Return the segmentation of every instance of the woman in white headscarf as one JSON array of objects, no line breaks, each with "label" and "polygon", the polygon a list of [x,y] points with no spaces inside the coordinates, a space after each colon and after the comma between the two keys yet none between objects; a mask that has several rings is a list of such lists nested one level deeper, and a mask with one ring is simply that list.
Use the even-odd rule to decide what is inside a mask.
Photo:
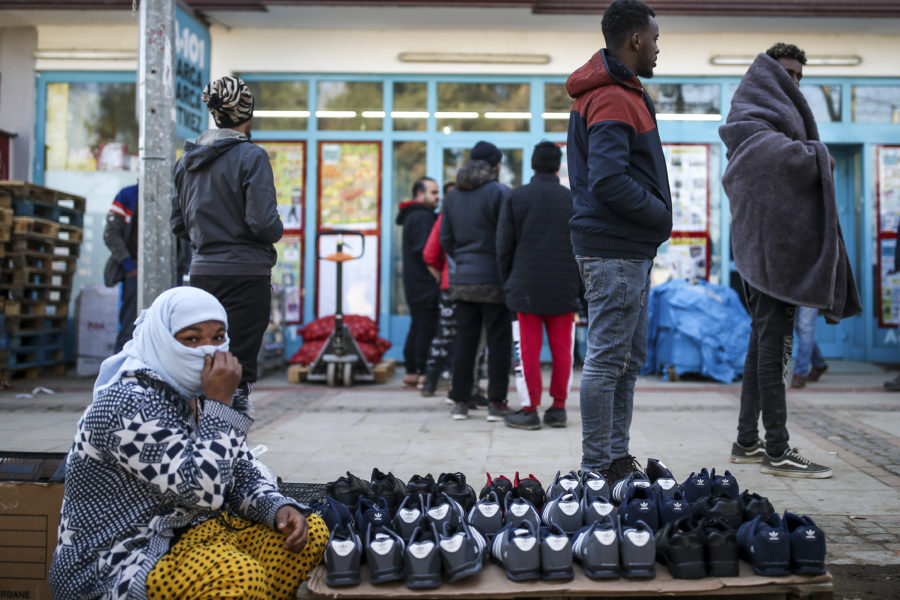
[{"label": "woman in white headscarf", "polygon": [[223,306],[209,293],[193,287],[177,287],[162,293],[138,319],[133,338],[120,353],[104,361],[94,389],[93,401],[79,422],[74,442],[67,459],[66,486],[57,546],[49,578],[54,598],[195,598],[232,597],[260,599],[292,598],[310,569],[321,561],[329,530],[318,515],[303,516],[306,507],[280,494],[258,469],[248,449],[246,435],[253,419],[229,405],[241,378],[241,365],[228,350],[227,317]]}]

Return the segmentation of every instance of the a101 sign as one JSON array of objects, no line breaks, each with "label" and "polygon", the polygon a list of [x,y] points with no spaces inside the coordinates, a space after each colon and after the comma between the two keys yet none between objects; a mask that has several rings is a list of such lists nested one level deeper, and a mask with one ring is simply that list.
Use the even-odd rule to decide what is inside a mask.
[{"label": "a101 sign", "polygon": [[207,129],[208,115],[205,104],[201,100],[202,91],[209,81],[210,65],[210,36],[207,28],[178,6],[176,6],[176,67],[175,74],[176,96],[176,133],[178,137],[185,139],[197,137]]}]

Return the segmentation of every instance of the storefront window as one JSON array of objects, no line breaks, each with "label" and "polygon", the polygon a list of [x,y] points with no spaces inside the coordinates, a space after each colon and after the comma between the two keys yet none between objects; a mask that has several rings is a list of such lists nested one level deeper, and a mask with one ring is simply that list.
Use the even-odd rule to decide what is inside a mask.
[{"label": "storefront window", "polygon": [[800,90],[804,95],[812,111],[815,118],[818,123],[830,122],[841,122],[841,85],[801,85]]},{"label": "storefront window", "polygon": [[[427,147],[425,142],[394,142],[393,150],[394,188],[391,200],[392,209],[391,216],[391,223],[395,223],[400,203],[411,200],[411,194],[412,186],[416,179],[426,175],[425,169],[427,162]],[[392,238],[392,272],[390,285],[391,293],[391,313],[396,314],[408,314],[402,283],[402,230],[400,226],[394,224],[394,234]],[[437,175],[429,175],[436,179]]]},{"label": "storefront window", "polygon": [[308,126],[308,118],[310,114],[308,104],[308,83],[304,81],[247,81],[254,96],[254,120],[253,127],[254,131],[272,131],[305,130]]},{"label": "storefront window", "polygon": [[92,171],[110,171],[137,170],[138,140],[138,126],[135,116],[135,83],[95,82],[59,82],[46,84],[46,113],[45,170]]},{"label": "storefront window", "polygon": [[543,118],[544,122],[544,130],[547,132],[566,132],[568,128],[568,122],[572,105],[572,101],[565,88],[565,84],[559,83],[549,83],[544,85],[544,97],[545,97]]},{"label": "storefront window", "polygon": [[446,134],[456,131],[489,131],[524,132],[529,130],[529,123],[532,116],[529,110],[530,85],[526,83],[464,83],[442,82],[437,85],[437,108],[438,130]]},{"label": "storefront window", "polygon": [[873,123],[900,123],[900,86],[852,86],[852,110],[854,122]]},{"label": "storefront window", "polygon": [[384,114],[383,104],[383,82],[323,81],[318,83],[318,105],[316,109],[319,130],[381,130]]},{"label": "storefront window", "polygon": [[399,131],[425,131],[429,114],[427,110],[427,84],[423,82],[395,82],[393,86],[393,109],[391,113],[393,121],[393,129]]},{"label": "storefront window", "polygon": [[[499,181],[505,185],[514,188],[522,185],[522,177],[523,151],[519,148],[501,148],[503,155],[499,177]],[[445,148],[443,152],[443,166],[444,170],[443,177],[443,182],[456,181],[458,171],[469,158],[470,148]]]},{"label": "storefront window", "polygon": [[653,100],[658,120],[717,121],[721,119],[720,96],[720,86],[716,84],[645,84],[645,88]]}]

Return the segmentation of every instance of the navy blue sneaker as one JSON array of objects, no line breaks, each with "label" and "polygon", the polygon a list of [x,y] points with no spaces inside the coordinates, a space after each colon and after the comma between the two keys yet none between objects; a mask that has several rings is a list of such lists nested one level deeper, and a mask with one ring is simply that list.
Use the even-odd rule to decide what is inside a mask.
[{"label": "navy blue sneaker", "polygon": [[628,490],[634,487],[644,488],[650,491],[651,487],[651,483],[647,476],[642,471],[632,471],[624,477],[615,482],[612,486],[611,496],[611,500],[620,505],[624,500]]},{"label": "navy blue sneaker", "polygon": [[729,470],[725,470],[724,474],[718,475],[713,467],[710,475],[711,487],[711,495],[718,494],[726,496],[731,498],[737,500],[740,494],[739,486],[735,477],[731,474]]},{"label": "navy blue sneaker", "polygon": [[636,485],[628,488],[618,511],[619,517],[623,524],[631,526],[636,526],[638,522],[644,522],[654,533],[659,527],[659,523],[657,502],[653,488]]},{"label": "navy blue sneaker", "polygon": [[698,579],[706,576],[706,564],[704,554],[704,542],[698,522],[690,517],[686,517],[670,523],[656,533],[656,552],[658,560],[666,564],[673,578],[680,579]]},{"label": "navy blue sneaker", "polygon": [[468,513],[466,519],[469,525],[476,529],[490,542],[498,531],[502,528],[504,523],[503,510],[497,497],[496,493],[492,491],[488,493],[486,497],[478,501],[475,505]]},{"label": "navy blue sneaker", "polygon": [[368,527],[366,538],[366,561],[368,565],[370,574],[370,582],[375,585],[403,579],[403,566],[405,550],[405,545],[402,539],[387,526]]},{"label": "navy blue sneaker", "polygon": [[573,537],[572,548],[574,559],[582,565],[585,575],[592,580],[618,578],[620,574],[619,537],[616,523],[614,519],[609,516],[590,525],[583,526]]},{"label": "navy blue sneaker", "polygon": [[739,554],[736,536],[736,532],[721,521],[716,519],[703,519],[700,523],[704,545],[704,554],[708,575],[714,577],[735,577],[739,575]]},{"label": "navy blue sneaker", "polygon": [[426,497],[418,495],[409,495],[404,498],[394,516],[392,523],[394,531],[398,533],[405,541],[409,541],[416,529],[420,527],[425,520],[426,516]]},{"label": "navy blue sneaker", "polygon": [[614,523],[619,509],[607,498],[600,496],[589,498],[587,494],[581,499],[583,522],[587,527],[595,522],[611,518]]},{"label": "navy blue sneaker", "polygon": [[633,526],[623,524],[620,514],[619,518],[618,529],[620,560],[620,564],[623,576],[627,578],[650,578],[655,577],[655,541],[653,532],[645,522],[639,521]]},{"label": "navy blue sneaker", "polygon": [[600,471],[590,470],[581,473],[581,488],[583,492],[583,497],[588,499],[601,498],[609,500],[611,496],[611,490],[608,482]]},{"label": "navy blue sneaker", "polygon": [[692,472],[681,485],[681,489],[686,499],[692,504],[699,500],[705,499],[711,495],[711,485],[708,470],[704,467],[697,473]]},{"label": "navy blue sneaker", "polygon": [[570,492],[561,495],[547,502],[544,506],[541,519],[545,525],[558,527],[569,535],[573,534],[583,526],[583,518],[582,503],[575,494]]},{"label": "navy blue sneaker", "polygon": [[312,512],[319,515],[323,520],[330,531],[334,531],[340,526],[353,527],[353,518],[347,506],[331,497],[326,496],[322,501],[315,500],[310,505]]},{"label": "navy blue sneaker", "polygon": [[768,576],[790,575],[790,540],[781,518],[776,512],[765,519],[761,516],[757,516],[751,521],[743,523],[737,531],[737,537],[738,547],[741,557],[749,563],[757,575]]},{"label": "navy blue sneaker", "polygon": [[792,573],[806,575],[822,575],[826,573],[825,563],[826,549],[826,542],[824,534],[811,518],[805,515],[799,516],[789,512],[785,512],[783,522],[788,534],[790,542],[790,569]]},{"label": "navy blue sneaker", "polygon": [[505,504],[505,521],[506,525],[516,526],[526,521],[530,523],[533,531],[537,532],[539,526],[541,521],[541,517],[533,505],[527,499],[514,497],[512,493],[506,495]]},{"label": "navy blue sneaker", "polygon": [[421,527],[416,528],[407,544],[404,555],[404,569],[406,586],[411,589],[426,589],[439,587],[442,583],[442,561],[439,549],[439,536],[433,525],[429,523],[423,523]]},{"label": "navy blue sneaker", "polygon": [[484,537],[475,529],[468,526],[464,521],[456,522],[449,521],[444,523],[443,530],[439,536],[439,546],[444,571],[450,583],[458,581],[475,574],[482,568],[486,545]]},{"label": "navy blue sneaker", "polygon": [[667,524],[678,520],[682,518],[692,516],[691,506],[680,489],[670,496],[658,498],[658,508],[659,526],[661,528]]},{"label": "navy blue sneaker", "polygon": [[660,460],[653,458],[648,458],[645,473],[651,484],[656,490],[658,498],[671,497],[679,488],[677,481],[669,468]]},{"label": "navy blue sneaker", "polygon": [[326,584],[331,587],[337,587],[357,585],[361,582],[360,566],[363,549],[359,535],[348,526],[339,524],[332,532],[324,554],[324,559],[326,570]]},{"label": "navy blue sneaker", "polygon": [[445,523],[450,522],[457,523],[463,521],[465,517],[463,510],[459,503],[445,493],[437,496],[431,496],[426,499],[426,519],[435,525],[438,531],[442,531]]},{"label": "navy blue sneaker", "polygon": [[507,578],[513,581],[522,581],[534,579],[538,579],[542,576],[541,561],[541,547],[538,532],[529,520],[525,520],[516,525],[508,523],[493,539],[490,556],[493,562],[503,568]]},{"label": "navy blue sneaker", "polygon": [[379,498],[377,502],[361,497],[356,515],[355,524],[357,531],[361,536],[365,536],[370,528],[384,527],[391,528],[392,524],[392,513],[385,498]]},{"label": "navy blue sneaker", "polygon": [[560,471],[558,471],[553,482],[547,489],[546,498],[550,500],[554,499],[565,493],[573,493],[580,499],[582,495],[581,482],[580,476],[574,470],[562,476]]},{"label": "navy blue sneaker", "polygon": [[574,578],[573,557],[572,544],[566,532],[556,526],[541,526],[540,531],[542,580],[558,580],[567,581]]}]

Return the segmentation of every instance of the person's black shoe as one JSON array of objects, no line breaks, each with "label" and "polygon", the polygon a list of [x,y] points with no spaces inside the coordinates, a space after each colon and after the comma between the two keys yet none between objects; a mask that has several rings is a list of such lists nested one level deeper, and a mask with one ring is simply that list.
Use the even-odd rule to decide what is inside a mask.
[{"label": "person's black shoe", "polygon": [[425,377],[425,379],[420,391],[422,397],[430,397],[434,396],[437,386],[439,374],[431,371],[427,371]]},{"label": "person's black shoe", "polygon": [[637,472],[643,473],[644,470],[634,456],[629,454],[627,455],[613,460],[609,469],[615,474],[615,480],[617,481],[626,477],[632,473]]},{"label": "person's black shoe", "polygon": [[886,390],[893,391],[900,391],[900,374],[897,377],[891,380],[884,382],[884,386]]},{"label": "person's black shoe", "polygon": [[537,430],[541,428],[540,419],[536,411],[526,411],[524,408],[517,411],[507,413],[504,417],[504,421],[508,427],[527,430]]},{"label": "person's black shoe", "polygon": [[543,421],[547,426],[555,428],[561,428],[566,427],[567,419],[566,409],[562,408],[551,407],[544,412]]}]

